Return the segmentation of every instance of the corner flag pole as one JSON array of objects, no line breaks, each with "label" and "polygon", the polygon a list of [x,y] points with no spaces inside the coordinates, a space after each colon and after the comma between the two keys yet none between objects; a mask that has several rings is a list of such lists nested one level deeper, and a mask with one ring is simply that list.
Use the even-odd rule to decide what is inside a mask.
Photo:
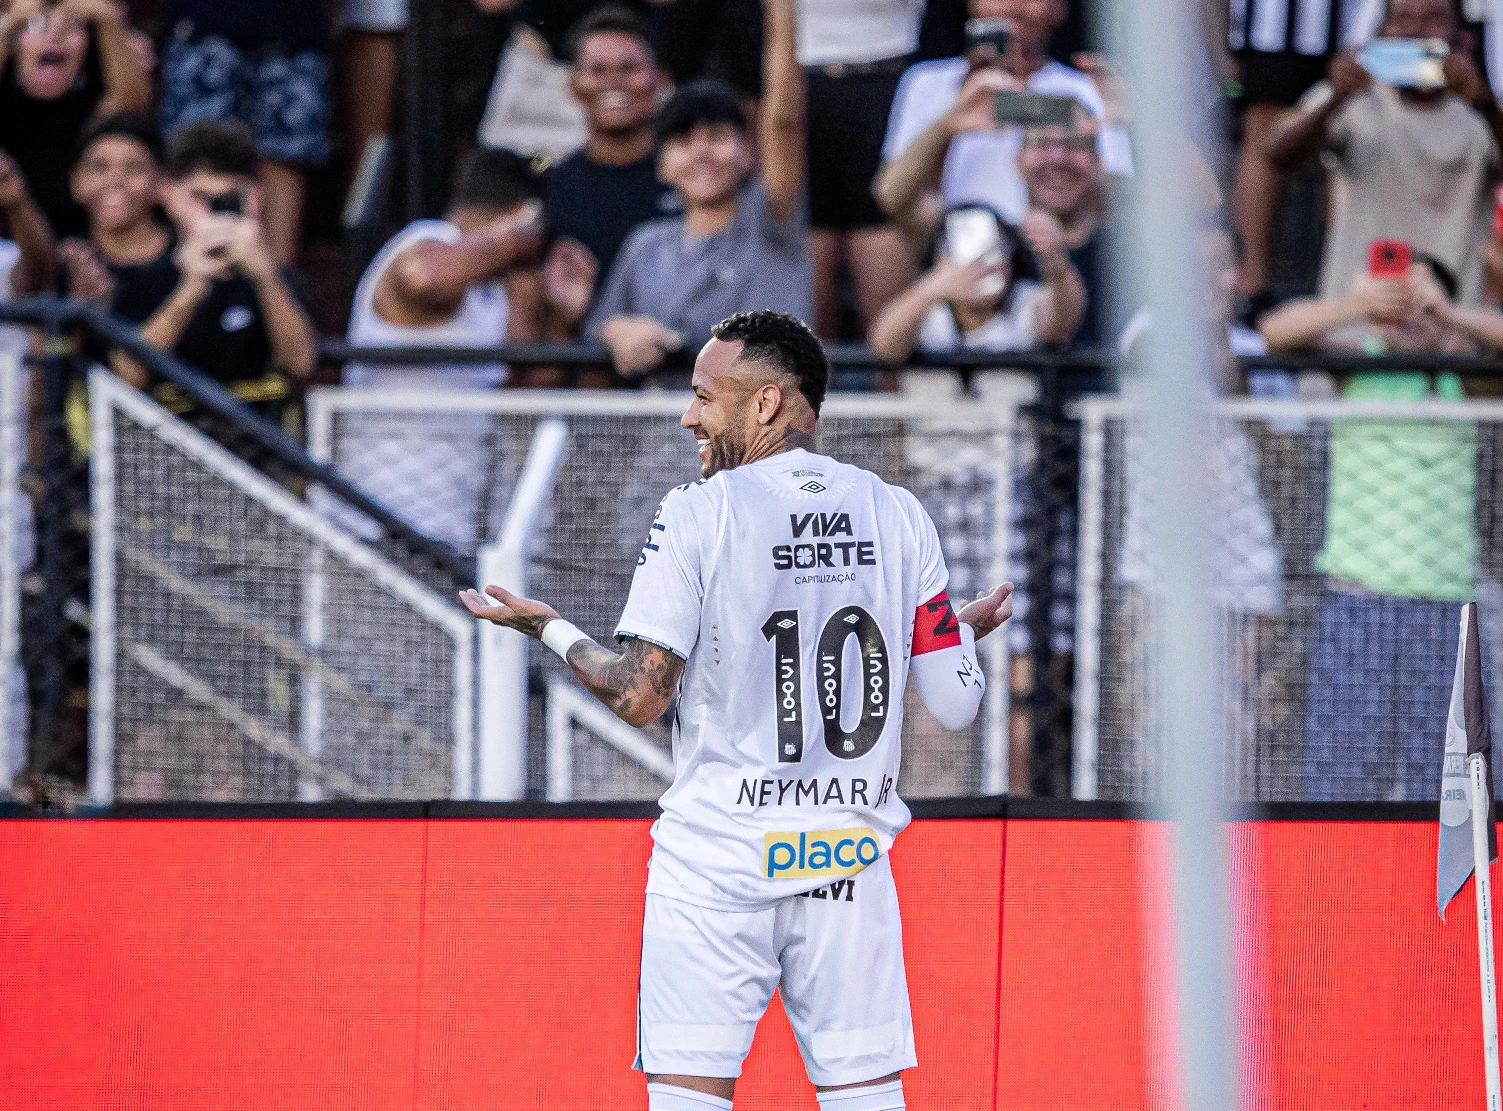
[{"label": "corner flag pole", "polygon": [[1472,832],[1482,1010],[1482,1016],[1487,1102],[1488,1111],[1503,1111],[1503,1096],[1500,1092],[1496,976],[1493,941],[1488,824],[1493,821],[1493,810],[1487,774],[1488,761],[1484,753],[1472,753],[1468,760],[1472,789]]}]

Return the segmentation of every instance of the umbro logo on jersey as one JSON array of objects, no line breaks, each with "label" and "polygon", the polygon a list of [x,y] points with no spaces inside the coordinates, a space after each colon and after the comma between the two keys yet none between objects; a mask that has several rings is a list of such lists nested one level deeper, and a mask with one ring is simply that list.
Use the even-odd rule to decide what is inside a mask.
[{"label": "umbro logo on jersey", "polygon": [[826,490],[826,487],[813,479],[798,488],[803,491],[817,494]]}]

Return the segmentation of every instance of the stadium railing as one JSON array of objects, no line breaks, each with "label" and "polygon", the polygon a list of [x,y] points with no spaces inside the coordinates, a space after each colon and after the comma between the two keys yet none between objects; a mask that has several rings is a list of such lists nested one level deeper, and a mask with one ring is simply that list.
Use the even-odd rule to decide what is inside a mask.
[{"label": "stadium railing", "polygon": [[[455,588],[481,580],[534,589],[599,638],[609,636],[657,498],[697,470],[677,422],[684,399],[666,393],[504,390],[473,394],[317,387],[306,395],[307,448],[180,363],[142,345],[128,327],[76,303],[40,300],[0,308],[0,317],[41,333],[30,360],[0,379],[5,414],[0,511],[34,502],[37,559],[0,561],[0,655],[30,688],[0,708],[11,749],[28,732],[31,770],[89,771],[93,799],[120,798],[520,797],[613,800],[654,798],[669,768],[666,729],[632,730],[597,712],[550,657],[487,625],[477,630],[453,599]],[[832,394],[821,446],[915,490],[937,522],[958,596],[1005,577],[1020,581],[1019,615],[989,649],[990,701],[976,728],[949,738],[910,703],[904,789],[912,797],[1015,793],[1151,801],[1161,776],[1145,629],[1154,589],[1145,510],[1135,493],[1131,402],[1100,390],[1112,366],[1097,355],[963,353],[917,358],[893,394]],[[1312,768],[1309,679],[1329,586],[1320,566],[1332,431],[1348,420],[1468,429],[1476,442],[1472,498],[1484,619],[1503,610],[1495,582],[1498,402],[1377,406],[1290,397],[1229,399],[1218,408],[1220,530],[1228,792],[1243,801],[1301,800],[1331,789]],[[68,397],[87,355],[114,344],[195,403],[181,420],[101,371],[93,381],[94,466],[68,432]],[[328,341],[328,361],[420,365],[501,359],[513,365],[600,366],[605,351],[575,344],[516,345],[490,352],[356,348]],[[1300,358],[1244,360],[1245,370],[1451,370],[1496,378],[1500,364],[1487,360]],[[0,512],[0,544],[17,553],[25,512]],[[831,347],[838,370],[872,371],[863,348]],[[1337,797],[1368,798],[1360,769],[1338,786]],[[1393,493],[1393,476],[1374,480],[1374,497]],[[86,701],[92,750],[81,742]]]}]

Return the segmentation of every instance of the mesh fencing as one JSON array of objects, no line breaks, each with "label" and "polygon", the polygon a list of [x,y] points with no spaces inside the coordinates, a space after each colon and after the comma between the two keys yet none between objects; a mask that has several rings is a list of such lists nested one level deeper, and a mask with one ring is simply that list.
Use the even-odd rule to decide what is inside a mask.
[{"label": "mesh fencing", "polygon": [[468,797],[473,756],[473,626],[458,607],[315,516],[298,498],[102,371],[92,379],[94,518],[94,649],[90,791],[95,800],[257,800]]},{"label": "mesh fencing", "polygon": [[[310,399],[310,449],[415,524],[426,492],[443,489],[445,517],[464,531],[449,538],[469,552],[496,540],[507,507],[495,491],[511,492],[540,421],[556,417],[568,424],[569,444],[529,549],[527,590],[557,606],[587,634],[609,644],[629,589],[643,539],[663,494],[700,474],[695,442],[678,424],[685,400],[677,396],[516,392],[441,396],[343,389],[317,391]],[[818,448],[914,491],[936,522],[951,574],[950,594],[969,596],[1012,575],[1009,535],[1020,502],[1012,462],[1037,436],[1018,411],[1035,394],[1032,381],[1015,375],[988,375],[977,396],[958,396],[953,374],[914,375],[906,396],[831,396],[821,415]],[[933,721],[915,694],[907,702],[902,790],[912,797],[960,797],[1003,792],[1007,786],[1007,652],[999,643],[989,662],[993,672],[989,706],[970,729],[950,734]],[[543,743],[529,745],[529,790],[535,794],[586,799],[655,799],[665,785],[583,722],[572,720],[572,779],[566,791],[550,781]],[[533,738],[546,728],[545,682],[569,676],[566,666],[546,652],[533,652]],[[662,722],[641,732],[649,742],[666,751],[669,727]],[[427,435],[423,455],[405,449]],[[496,485],[475,483],[476,473],[495,477]]]},{"label": "mesh fencing", "polygon": [[[1369,403],[1241,400],[1219,405],[1211,437],[1212,558],[1225,786],[1230,797],[1242,800],[1436,800],[1461,601],[1479,599],[1494,719],[1503,705],[1503,567],[1503,525],[1497,509],[1503,406],[1491,402]],[[1158,583],[1142,434],[1116,399],[1092,399],[1084,405],[1079,631],[1085,656],[1076,688],[1075,795],[1153,801],[1163,787],[1161,699],[1152,688],[1154,642],[1150,625]]]}]

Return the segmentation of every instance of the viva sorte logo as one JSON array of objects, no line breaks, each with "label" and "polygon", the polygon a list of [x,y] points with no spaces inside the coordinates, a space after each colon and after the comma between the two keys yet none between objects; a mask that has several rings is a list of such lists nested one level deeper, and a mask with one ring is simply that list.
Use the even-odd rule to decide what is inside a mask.
[{"label": "viva sorte logo", "polygon": [[[826,513],[789,514],[793,543],[776,545],[772,550],[774,570],[808,570],[818,568],[836,569],[857,566],[876,566],[875,542],[855,538],[850,514],[844,512]],[[806,535],[810,538],[799,543]]]}]

